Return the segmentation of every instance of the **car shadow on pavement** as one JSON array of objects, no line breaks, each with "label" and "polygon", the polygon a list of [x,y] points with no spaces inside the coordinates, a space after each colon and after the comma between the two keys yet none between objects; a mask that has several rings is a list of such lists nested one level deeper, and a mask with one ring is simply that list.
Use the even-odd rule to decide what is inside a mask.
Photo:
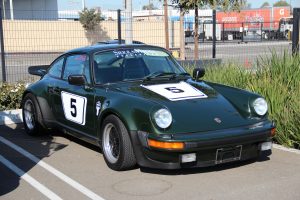
[{"label": "car shadow on pavement", "polygon": [[207,167],[187,168],[169,170],[163,169],[154,169],[141,167],[140,170],[141,172],[146,173],[152,174],[167,175],[172,175],[170,176],[177,175],[187,175],[191,174],[208,173],[213,172],[226,170],[240,167],[252,164],[256,162],[263,162],[269,160],[270,160],[270,158],[265,156],[254,159],[247,160],[245,161],[241,161],[229,163]]},{"label": "car shadow on pavement", "polygon": [[[15,124],[11,125],[4,125],[0,126],[0,153],[1,157],[0,162],[0,197],[13,191],[19,187],[20,183],[21,176],[28,172],[38,164],[24,155],[24,150],[30,154],[36,157],[38,161],[44,158],[49,157],[56,152],[62,150],[67,146],[66,144],[58,143],[55,138],[48,134],[33,137],[26,134],[24,128],[22,124]],[[13,147],[21,149],[23,154],[15,150]],[[15,171],[13,171],[7,166],[14,166]],[[16,173],[16,167],[19,168],[19,174]]]}]

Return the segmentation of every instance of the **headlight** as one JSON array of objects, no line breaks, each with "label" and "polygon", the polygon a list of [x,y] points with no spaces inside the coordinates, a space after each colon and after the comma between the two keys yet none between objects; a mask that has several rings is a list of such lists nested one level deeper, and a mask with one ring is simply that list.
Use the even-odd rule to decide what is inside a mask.
[{"label": "headlight", "polygon": [[163,108],[161,109],[160,109],[154,113],[154,119],[156,123],[159,127],[164,129],[165,128],[169,127],[171,125],[172,121],[172,116],[171,114],[167,109]]},{"label": "headlight", "polygon": [[257,98],[253,103],[253,107],[255,111],[258,115],[262,116],[266,114],[268,110],[268,106],[266,100],[263,98]]}]

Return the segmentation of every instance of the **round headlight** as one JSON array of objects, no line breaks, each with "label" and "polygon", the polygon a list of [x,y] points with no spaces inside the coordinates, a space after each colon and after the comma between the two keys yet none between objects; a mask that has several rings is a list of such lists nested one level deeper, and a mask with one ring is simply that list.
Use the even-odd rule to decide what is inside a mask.
[{"label": "round headlight", "polygon": [[255,111],[258,115],[262,116],[266,114],[268,110],[268,106],[266,100],[263,98],[257,98],[253,103],[253,107]]},{"label": "round headlight", "polygon": [[169,127],[171,125],[172,121],[172,116],[170,112],[166,109],[162,108],[163,109],[160,109],[154,113],[154,119],[156,123],[159,127],[164,129],[165,128]]}]

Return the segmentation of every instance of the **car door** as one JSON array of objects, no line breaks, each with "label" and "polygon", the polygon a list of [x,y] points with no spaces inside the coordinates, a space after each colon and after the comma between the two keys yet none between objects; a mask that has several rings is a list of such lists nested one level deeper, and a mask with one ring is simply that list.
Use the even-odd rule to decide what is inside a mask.
[{"label": "car door", "polygon": [[[95,112],[94,101],[95,91],[91,84],[90,65],[90,60],[88,54],[72,54],[66,56],[62,78],[56,82],[55,88],[56,92],[53,98],[53,101],[55,109],[55,115],[57,116],[57,120],[59,124],[79,133],[91,138],[96,138],[95,123]],[[70,75],[84,75],[86,79],[86,84],[81,86],[69,84],[68,79]]]}]

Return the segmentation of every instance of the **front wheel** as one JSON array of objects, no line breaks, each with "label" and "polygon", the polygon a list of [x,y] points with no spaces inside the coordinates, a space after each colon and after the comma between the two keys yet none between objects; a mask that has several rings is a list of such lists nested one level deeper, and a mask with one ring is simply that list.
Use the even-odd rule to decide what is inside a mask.
[{"label": "front wheel", "polygon": [[104,119],[103,124],[101,129],[102,137],[102,148],[105,161],[108,166],[112,169],[118,171],[132,169],[136,164],[136,159],[134,154],[133,149],[128,132],[125,126],[119,118],[113,115],[110,115]]}]

